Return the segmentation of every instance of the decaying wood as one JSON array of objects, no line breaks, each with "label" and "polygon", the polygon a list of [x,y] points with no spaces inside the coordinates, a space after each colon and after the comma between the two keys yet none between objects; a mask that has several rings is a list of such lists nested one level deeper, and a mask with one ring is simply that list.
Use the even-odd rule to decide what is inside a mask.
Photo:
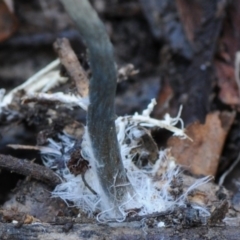
[{"label": "decaying wood", "polygon": [[[188,85],[187,91],[188,95],[185,107],[183,111],[183,117],[186,123],[190,123],[198,120],[204,123],[206,115],[209,110],[209,97],[212,83],[211,80],[212,68],[211,68],[214,55],[216,48],[218,38],[221,30],[223,19],[224,14],[219,16],[217,13],[218,9],[218,3],[221,1],[216,0],[212,1],[201,1],[202,13],[202,19],[204,18],[198,30],[197,34],[195,34],[195,40],[193,43],[193,48],[195,53],[192,62],[189,66],[186,73],[184,75]],[[224,13],[224,7],[222,12]]]},{"label": "decaying wood", "polygon": [[[212,72],[213,59],[216,49],[217,43],[222,26],[226,5],[222,4],[220,12],[219,4],[226,1],[215,0],[211,1],[201,1],[195,0],[191,1],[191,5],[188,0],[178,0],[171,11],[175,14],[174,7],[175,7],[181,22],[182,27],[185,31],[179,32],[181,39],[185,38],[182,36],[183,32],[189,45],[186,45],[189,54],[186,54],[181,47],[178,52],[174,49],[169,35],[164,38],[168,39],[170,48],[164,53],[164,58],[166,62],[163,68],[163,77],[165,81],[170,83],[174,93],[174,97],[170,104],[178,110],[179,104],[183,104],[183,119],[185,124],[189,124],[195,121],[199,121],[203,123],[210,108],[209,99],[210,94],[213,81]],[[175,53],[179,57],[174,57]],[[166,32],[164,33],[170,35],[170,33]],[[161,11],[156,8],[156,11]],[[178,38],[173,38],[178,41]],[[197,22],[195,18],[199,19]],[[163,0],[158,2],[164,2]],[[190,12],[192,14],[186,14]]]},{"label": "decaying wood", "polygon": [[[0,220],[9,223],[13,221],[17,221],[18,226],[24,224],[28,224],[36,222],[54,223],[59,224],[58,216],[64,215],[67,219],[76,210],[72,208],[69,209],[69,207],[64,201],[59,198],[55,198],[51,196],[51,192],[52,188],[41,182],[27,179],[22,181],[18,181],[18,184],[9,196],[9,199],[1,206],[0,213]],[[85,219],[83,214],[81,215],[82,219]],[[84,224],[89,222],[85,221]],[[30,218],[26,216],[31,216]]]},{"label": "decaying wood", "polygon": [[197,240],[204,239],[228,239],[235,240],[239,239],[240,229],[235,227],[223,226],[210,228],[206,226],[188,229],[159,228],[146,229],[138,224],[134,223],[126,225],[116,224],[113,226],[97,224],[70,224],[65,226],[61,225],[40,224],[24,225],[20,228],[16,228],[14,224],[4,224],[0,223],[0,239],[11,240],[18,240],[22,239],[27,240],[55,240],[53,239],[63,240],[70,239],[68,240],[83,239],[93,240],[122,239],[134,240],[149,239],[161,239],[168,240],[172,239],[176,240],[189,239],[193,239]]},{"label": "decaying wood", "polygon": [[38,164],[33,163],[26,160],[20,159],[10,156],[0,154],[0,168],[26,176],[29,176],[37,180],[44,182],[53,187],[54,187],[62,182],[61,181],[59,177],[50,169],[45,167]]},{"label": "decaying wood", "polygon": [[89,96],[88,95],[88,88],[89,82],[87,77],[87,73],[85,71],[82,67],[75,53],[71,47],[69,40],[65,38],[61,38],[63,39],[57,39],[54,44],[54,48],[55,50],[58,54],[61,62],[66,69],[71,79],[73,79],[76,85],[79,94],[83,97]]}]

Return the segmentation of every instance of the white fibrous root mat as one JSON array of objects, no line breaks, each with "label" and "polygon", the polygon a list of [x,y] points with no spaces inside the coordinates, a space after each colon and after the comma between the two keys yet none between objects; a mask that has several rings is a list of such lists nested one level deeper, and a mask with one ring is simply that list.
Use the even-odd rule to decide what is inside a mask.
[{"label": "white fibrous root mat", "polygon": [[[194,189],[209,181],[211,178],[207,177],[199,179],[184,192],[182,184],[182,173],[180,168],[175,162],[168,149],[159,151],[151,135],[151,129],[163,128],[182,138],[187,138],[183,128],[183,123],[180,117],[181,110],[176,118],[172,118],[167,114],[163,120],[152,119],[150,115],[156,102],[154,98],[146,109],[140,114],[136,113],[131,116],[118,117],[115,122],[117,131],[117,136],[123,164],[130,182],[134,190],[134,196],[130,195],[126,202],[118,207],[123,217],[117,221],[123,221],[130,212],[135,212],[139,215],[145,215],[157,212],[162,212],[178,206],[186,206],[187,197]],[[53,149],[52,153],[42,151],[42,157],[45,165],[56,171],[62,179],[62,183],[56,187],[52,194],[55,197],[59,197],[64,200],[67,204],[77,207],[91,215],[96,214],[98,220],[103,222],[108,221],[108,212],[113,209],[106,210],[106,206],[102,210],[103,202],[102,195],[99,184],[98,178],[94,169],[95,160],[90,158],[93,156],[90,142],[86,127],[82,142],[80,143],[81,156],[90,163],[87,170],[84,174],[73,175],[68,167],[68,162],[71,157],[71,151],[77,141],[66,135],[59,135],[59,142],[49,139],[49,148]],[[209,215],[208,211],[202,206],[192,206],[197,208],[204,216]],[[180,121],[182,128],[174,127]]]}]

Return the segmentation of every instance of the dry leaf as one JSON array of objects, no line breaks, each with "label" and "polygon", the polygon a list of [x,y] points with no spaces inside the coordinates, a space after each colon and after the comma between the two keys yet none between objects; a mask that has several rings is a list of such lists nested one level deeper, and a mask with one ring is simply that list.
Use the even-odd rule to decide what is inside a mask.
[{"label": "dry leaf", "polygon": [[185,166],[188,170],[194,174],[201,175],[210,175],[215,176],[218,166],[219,160],[226,137],[235,117],[235,113],[223,112],[215,112],[207,115],[206,121],[204,125],[196,122],[188,126],[186,130],[186,134],[194,141],[190,141],[189,139],[182,139],[175,137],[171,137],[168,141],[168,147],[171,148],[171,152],[173,156],[176,160],[178,164]]},{"label": "dry leaf", "polygon": [[0,1],[0,43],[8,38],[16,31],[17,27],[17,20],[14,14],[12,13],[11,12],[4,1]]},{"label": "dry leaf", "polygon": [[168,79],[166,79],[162,81],[162,86],[159,93],[158,92],[157,104],[154,110],[154,115],[155,117],[160,119],[161,118],[169,111],[169,104],[173,96],[173,90],[171,87]]},{"label": "dry leaf", "polygon": [[186,34],[186,36],[191,44],[193,44],[196,30],[197,29],[199,28],[201,24],[202,10],[200,2],[197,0],[187,1],[189,0],[177,0],[176,3],[179,15],[180,18]]},{"label": "dry leaf", "polygon": [[39,220],[30,215],[26,214],[24,221],[24,224],[32,224],[34,222],[39,222]]},{"label": "dry leaf", "polygon": [[221,36],[219,40],[219,43],[217,55],[217,59],[215,59],[214,64],[217,76],[218,82],[218,86],[220,87],[220,91],[219,96],[220,100],[226,104],[232,105],[239,106],[240,102],[239,90],[236,82],[234,70],[235,58],[236,52],[240,50],[240,34],[239,36],[240,28],[240,1],[231,1],[228,7],[228,15],[225,19],[224,22]]},{"label": "dry leaf", "polygon": [[231,65],[227,63],[220,61],[216,60],[215,62],[216,72],[218,79],[218,85],[220,89],[219,97],[222,102],[226,104],[233,105],[239,105],[240,102],[239,93],[238,87],[236,82],[235,79],[234,67]]}]

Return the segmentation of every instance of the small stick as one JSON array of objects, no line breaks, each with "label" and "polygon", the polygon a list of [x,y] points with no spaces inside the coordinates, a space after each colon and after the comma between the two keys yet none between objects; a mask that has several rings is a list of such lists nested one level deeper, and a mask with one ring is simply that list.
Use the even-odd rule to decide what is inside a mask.
[{"label": "small stick", "polygon": [[97,195],[97,194],[91,187],[87,182],[85,178],[85,173],[82,173],[81,176],[83,182],[88,189],[95,195]]},{"label": "small stick", "polygon": [[49,147],[41,146],[33,146],[29,145],[13,144],[8,144],[7,146],[16,150],[18,149],[31,150],[37,150],[43,152],[50,152],[56,154],[60,154],[60,151],[54,149]]},{"label": "small stick", "polygon": [[38,164],[32,163],[26,160],[20,159],[7,155],[0,154],[0,168],[26,176],[29,176],[37,180],[39,180],[53,187],[54,187],[62,182],[61,181],[59,177],[50,169],[44,166],[42,166]]},{"label": "small stick", "polygon": [[58,54],[60,60],[62,64],[66,69],[68,74],[69,74],[70,78],[74,80],[79,94],[83,97],[87,97],[88,95],[88,91],[89,83],[86,72],[85,71],[82,67],[77,57],[70,44],[69,40],[65,38],[61,38],[56,40],[53,45],[55,50]]}]

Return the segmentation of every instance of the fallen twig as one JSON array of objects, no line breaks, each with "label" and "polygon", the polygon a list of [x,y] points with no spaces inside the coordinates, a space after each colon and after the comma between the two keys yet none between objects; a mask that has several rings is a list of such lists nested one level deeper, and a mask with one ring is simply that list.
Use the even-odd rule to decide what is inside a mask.
[{"label": "fallen twig", "polygon": [[55,50],[58,54],[59,57],[62,64],[66,69],[70,77],[74,80],[79,94],[83,97],[87,97],[88,95],[88,89],[89,83],[86,72],[85,71],[82,67],[77,57],[72,48],[68,39],[64,38],[60,39],[57,39],[53,45]]},{"label": "fallen twig", "polygon": [[59,177],[50,169],[44,166],[42,166],[38,164],[32,163],[26,160],[20,159],[14,157],[1,154],[0,155],[0,168],[23,175],[27,176],[31,176],[33,178],[37,180],[39,180],[53,187],[54,187],[62,182],[61,181]]}]

